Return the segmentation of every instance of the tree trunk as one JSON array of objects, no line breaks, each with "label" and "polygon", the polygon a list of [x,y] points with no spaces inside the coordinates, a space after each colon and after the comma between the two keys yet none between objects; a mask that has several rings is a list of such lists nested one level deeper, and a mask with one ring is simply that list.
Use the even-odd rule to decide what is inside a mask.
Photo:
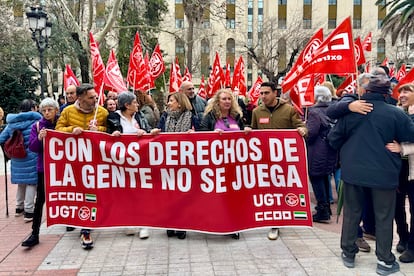
[{"label": "tree trunk", "polygon": [[193,20],[189,20],[189,25],[187,33],[187,54],[186,52],[187,58],[187,63],[186,65],[190,72],[191,74],[192,72],[192,68],[193,52],[193,48],[194,40],[193,42],[194,32],[194,22]]}]

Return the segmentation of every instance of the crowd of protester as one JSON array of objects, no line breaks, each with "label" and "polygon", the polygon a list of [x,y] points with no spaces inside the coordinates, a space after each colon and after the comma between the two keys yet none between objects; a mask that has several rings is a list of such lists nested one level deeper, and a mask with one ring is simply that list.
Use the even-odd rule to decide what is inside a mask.
[{"label": "crowd of protester", "polygon": [[[386,68],[377,68],[371,73],[361,73],[358,78],[356,92],[348,94],[343,91],[337,91],[331,82],[325,82],[314,88],[314,105],[304,110],[304,116],[300,116],[288,99],[283,99],[275,83],[263,82],[260,88],[260,105],[254,106],[229,88],[219,90],[208,102],[196,94],[193,82],[184,81],[177,92],[167,94],[165,111],[158,107],[150,94],[142,91],[116,93],[108,91],[103,107],[97,104],[97,93],[92,85],[69,86],[63,99],[59,97],[59,103],[49,97],[41,101],[38,112],[36,103],[29,99],[22,101],[19,113],[7,115],[5,125],[3,121],[4,113],[0,107],[0,145],[4,143],[17,128],[23,132],[28,154],[26,158],[11,158],[11,182],[18,185],[15,216],[23,216],[26,222],[33,221],[31,234],[21,245],[31,247],[39,244],[39,232],[45,198],[43,156],[43,141],[49,128],[78,135],[85,130],[106,132],[117,137],[123,134],[157,135],[161,132],[226,131],[261,129],[296,129],[305,140],[307,146],[308,174],[316,204],[312,220],[317,223],[330,223],[332,215],[331,206],[333,202],[332,188],[338,192],[341,185],[343,200],[343,225],[341,238],[342,259],[346,267],[354,267],[356,254],[360,251],[369,253],[371,249],[365,238],[376,240],[377,272],[383,276],[398,271],[400,266],[391,250],[393,237],[393,219],[396,223],[399,240],[396,248],[401,262],[414,262],[414,216],[407,222],[405,203],[408,196],[411,215],[414,209],[414,86],[410,84],[400,86],[398,104],[390,97],[392,84]],[[81,246],[89,250],[94,246],[90,229],[81,229]],[[126,235],[138,233],[141,240],[151,236],[148,228],[127,228]],[[186,239],[187,231],[168,229],[167,236]],[[273,227],[268,234],[270,241],[279,237],[279,229]],[[234,233],[231,237],[239,239],[239,233]],[[68,225],[67,231],[73,230],[73,225]]]}]

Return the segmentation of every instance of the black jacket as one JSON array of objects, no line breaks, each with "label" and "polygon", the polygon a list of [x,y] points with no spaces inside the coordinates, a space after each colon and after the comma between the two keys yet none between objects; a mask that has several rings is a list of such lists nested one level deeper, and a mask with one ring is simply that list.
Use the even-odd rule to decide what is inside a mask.
[{"label": "black jacket", "polygon": [[[110,112],[107,118],[107,133],[111,134],[115,131],[119,131],[123,134],[122,124],[121,126],[120,119],[120,114],[117,112]],[[150,132],[151,128],[148,122],[145,118],[142,112],[139,111],[135,113],[135,118],[137,121],[141,129],[145,130],[148,134]]]}]

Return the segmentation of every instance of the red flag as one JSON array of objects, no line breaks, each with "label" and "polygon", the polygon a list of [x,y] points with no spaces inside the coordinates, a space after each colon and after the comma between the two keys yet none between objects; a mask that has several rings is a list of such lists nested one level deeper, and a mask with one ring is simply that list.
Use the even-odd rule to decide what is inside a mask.
[{"label": "red flag", "polygon": [[105,72],[105,66],[101,57],[97,42],[95,42],[92,32],[89,33],[90,41],[90,48],[92,61],[93,77],[93,81],[96,89],[101,98],[102,100],[103,98],[101,94],[103,91],[103,84]]},{"label": "red flag", "polygon": [[260,89],[261,85],[263,82],[262,78],[259,75],[256,81],[252,87],[250,89],[248,93],[250,100],[251,103],[255,106],[259,105],[258,104],[258,101],[260,97]]},{"label": "red flag", "polygon": [[69,64],[66,64],[64,74],[64,91],[66,91],[66,90],[69,85],[73,85],[78,86],[80,85],[80,83],[76,77],[76,76],[72,70]]},{"label": "red flag", "polygon": [[300,97],[298,92],[297,89],[291,89],[289,95],[291,102],[293,106],[297,111],[300,115],[304,115],[303,111],[301,107],[300,101]]},{"label": "red flag", "polygon": [[179,62],[178,57],[176,57],[175,64],[176,69],[176,73],[177,79],[178,87],[180,87],[182,83],[182,78]]},{"label": "red flag", "polygon": [[[297,70],[298,67],[303,65],[305,61],[311,57],[313,52],[315,52],[319,47],[322,43],[323,39],[323,29],[321,28],[312,36],[301,52],[298,58],[290,70],[287,74],[284,79],[289,79],[293,73]],[[285,87],[284,92],[287,92],[293,85],[289,87]]]},{"label": "red flag", "polygon": [[288,78],[285,78],[282,84],[283,91],[287,91],[302,77],[310,74],[319,73],[330,73],[337,74],[352,73],[356,71],[355,55],[353,43],[351,21],[349,16],[334,30],[331,33],[311,55],[311,57],[307,59],[300,65],[297,68]]},{"label": "red flag", "polygon": [[370,31],[367,36],[365,38],[362,44],[363,46],[363,50],[367,51],[371,51],[372,49],[372,34]]},{"label": "red flag", "polygon": [[231,74],[230,69],[230,65],[227,61],[226,65],[225,78],[225,82],[224,86],[227,87],[231,87],[230,72]]},{"label": "red flag", "polygon": [[142,71],[141,72],[141,82],[140,89],[144,91],[148,91],[154,88],[155,88],[155,86],[153,78],[152,79],[150,71],[149,56],[147,51],[146,54],[144,58],[144,66]]},{"label": "red flag", "polygon": [[108,90],[120,93],[120,92],[127,91],[127,87],[126,87],[115,55],[114,49],[112,49],[109,56],[106,69],[105,71],[104,78],[105,88]]},{"label": "red flag", "polygon": [[407,72],[406,74],[406,66],[404,62],[397,73],[396,78],[399,81],[406,76]]},{"label": "red flag", "polygon": [[366,63],[365,55],[364,54],[363,47],[361,43],[360,37],[357,37],[354,42],[355,54],[355,58],[357,66],[361,65],[365,63]]},{"label": "red flag", "polygon": [[315,81],[314,80],[315,85],[322,85],[322,83],[324,83],[326,79],[326,75],[325,74],[321,74],[317,73],[313,75],[315,76],[314,77]]},{"label": "red flag", "polygon": [[[338,86],[337,91],[344,91],[348,94],[353,94],[355,93],[356,83],[356,79],[357,79],[355,74],[351,74]],[[340,96],[342,95],[337,95]]]},{"label": "red flag", "polygon": [[192,75],[189,71],[188,67],[186,67],[185,70],[184,75],[182,79],[183,83],[185,81],[192,81]]},{"label": "red flag", "polygon": [[381,64],[381,66],[384,66],[389,67],[389,62],[388,57],[385,57],[385,58]]},{"label": "red flag", "polygon": [[390,65],[389,70],[389,74],[390,78],[395,77],[395,72],[396,74],[395,69],[395,65]]},{"label": "red flag", "polygon": [[294,88],[299,96],[300,100],[299,105],[301,107],[308,106],[312,106],[314,103],[314,81],[315,83],[314,75],[309,75],[305,77],[300,79],[294,87]]},{"label": "red flag", "polygon": [[202,76],[199,88],[197,95],[205,99],[206,99],[207,95],[205,89],[205,82],[204,75],[202,75]]},{"label": "red flag", "polygon": [[245,78],[245,70],[244,61],[242,56],[240,56],[238,60],[234,69],[233,75],[232,86],[232,90],[234,91],[236,87],[239,89],[239,95],[242,96],[246,96],[247,90],[247,88]]},{"label": "red flag", "polygon": [[177,68],[175,62],[171,63],[170,77],[169,82],[169,92],[171,93],[180,91],[179,90],[178,77],[176,69]]},{"label": "red flag", "polygon": [[213,96],[219,89],[221,89],[224,83],[224,79],[225,77],[222,68],[220,64],[220,60],[218,52],[216,52],[216,53],[213,65],[212,70],[210,73],[209,82],[209,87],[208,94],[209,98]]},{"label": "red flag", "polygon": [[370,73],[371,68],[370,64],[371,66],[371,62],[369,60],[367,63],[366,61],[365,67],[365,71],[363,72]]},{"label": "red flag", "polygon": [[401,79],[400,79],[398,84],[393,88],[392,95],[393,98],[398,100],[399,93],[398,92],[399,87],[405,84],[409,83],[414,82],[414,70],[412,69]]},{"label": "red flag", "polygon": [[157,44],[152,54],[151,58],[149,62],[150,68],[150,72],[152,80],[153,81],[158,78],[161,74],[165,72],[165,65],[160,48],[159,44]]},{"label": "red flag", "polygon": [[130,55],[127,77],[127,81],[132,87],[135,90],[139,89],[139,77],[141,69],[143,66],[144,61],[143,60],[142,49],[139,34],[137,31],[135,37],[134,41],[134,45]]}]

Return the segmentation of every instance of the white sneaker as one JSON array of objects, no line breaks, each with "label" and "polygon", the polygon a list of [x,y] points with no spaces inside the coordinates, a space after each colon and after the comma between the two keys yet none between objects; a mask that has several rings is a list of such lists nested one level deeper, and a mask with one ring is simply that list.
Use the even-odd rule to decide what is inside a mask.
[{"label": "white sneaker", "polygon": [[277,240],[279,235],[279,229],[277,228],[271,228],[271,229],[268,233],[268,239],[271,240]]},{"label": "white sneaker", "polygon": [[141,228],[139,234],[139,238],[142,239],[147,239],[149,236],[149,229],[147,228]]}]

